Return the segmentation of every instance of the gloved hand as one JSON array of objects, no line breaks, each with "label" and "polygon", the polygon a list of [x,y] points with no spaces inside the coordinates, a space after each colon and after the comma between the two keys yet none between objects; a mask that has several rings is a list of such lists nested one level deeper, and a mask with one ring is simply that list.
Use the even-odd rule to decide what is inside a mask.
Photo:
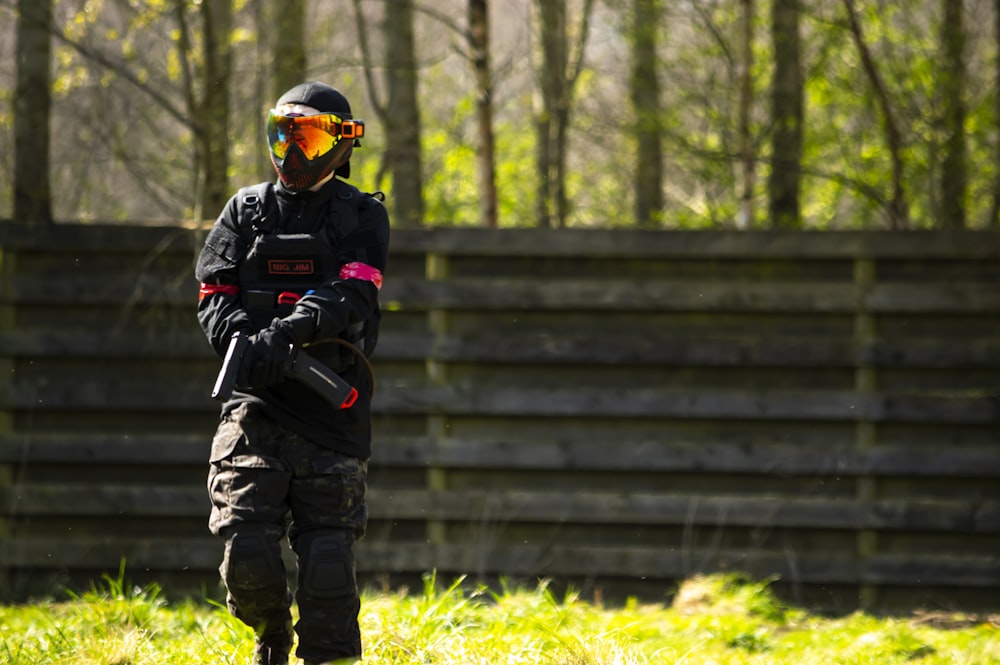
[{"label": "gloved hand", "polygon": [[247,382],[249,387],[259,389],[270,387],[280,382],[284,377],[284,366],[291,352],[293,341],[286,326],[281,325],[280,319],[275,319],[268,328],[262,330],[250,337],[251,344],[246,353],[246,359],[249,369]]}]

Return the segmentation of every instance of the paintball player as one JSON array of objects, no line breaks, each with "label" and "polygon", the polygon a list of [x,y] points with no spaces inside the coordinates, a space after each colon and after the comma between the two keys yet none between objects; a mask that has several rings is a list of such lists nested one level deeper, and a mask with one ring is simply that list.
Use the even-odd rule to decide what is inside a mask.
[{"label": "paintball player", "polygon": [[[286,533],[297,560],[297,655],[307,665],[360,662],[362,652],[358,618],[360,603],[355,573],[354,544],[366,532],[366,467],[371,449],[370,399],[374,381],[368,360],[377,339],[379,314],[378,293],[387,261],[389,220],[379,195],[366,194],[344,181],[350,175],[350,158],[364,132],[364,122],[353,118],[348,100],[331,86],[314,81],[296,86],[280,97],[267,118],[267,139],[278,182],[245,187],[230,199],[206,238],[195,269],[201,285],[197,316],[211,346],[223,358],[236,332],[248,336],[245,354],[226,362],[238,362],[240,379],[222,406],[220,422],[212,442],[207,486],[213,505],[208,528],[226,544],[220,571],[231,613],[256,631],[253,665],[286,665],[293,641],[291,601],[280,545]],[[356,388],[357,398],[338,407],[288,373],[289,358],[300,351]]]}]

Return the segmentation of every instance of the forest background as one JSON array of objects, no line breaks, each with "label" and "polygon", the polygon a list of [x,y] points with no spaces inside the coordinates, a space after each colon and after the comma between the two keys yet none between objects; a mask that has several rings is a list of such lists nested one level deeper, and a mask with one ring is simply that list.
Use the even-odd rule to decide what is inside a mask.
[{"label": "forest background", "polygon": [[1000,228],[1000,0],[344,0],[0,0],[0,219],[44,223],[54,220],[176,224],[214,218],[238,186],[274,178],[263,137],[265,112],[281,92],[304,79],[321,79],[344,91],[367,135],[352,159],[352,182],[366,190],[385,190],[396,226],[445,225],[572,227],[853,229]]}]

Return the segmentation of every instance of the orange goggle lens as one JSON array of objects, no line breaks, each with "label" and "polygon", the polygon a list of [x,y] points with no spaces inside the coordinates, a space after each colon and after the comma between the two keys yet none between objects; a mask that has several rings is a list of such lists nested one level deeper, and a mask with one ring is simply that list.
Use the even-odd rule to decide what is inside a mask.
[{"label": "orange goggle lens", "polygon": [[360,120],[345,120],[335,114],[329,113],[302,116],[296,115],[282,115],[273,110],[269,114],[267,128],[270,149],[278,159],[283,159],[292,143],[296,143],[304,153],[307,159],[311,160],[326,153],[343,140],[353,140],[364,136],[364,123]]}]

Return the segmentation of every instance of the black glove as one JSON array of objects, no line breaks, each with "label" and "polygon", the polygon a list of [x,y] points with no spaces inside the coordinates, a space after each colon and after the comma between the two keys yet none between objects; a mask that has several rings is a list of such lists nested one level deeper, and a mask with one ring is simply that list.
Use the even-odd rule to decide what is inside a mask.
[{"label": "black glove", "polygon": [[275,319],[270,326],[251,336],[251,344],[246,353],[246,360],[249,370],[247,383],[249,387],[259,389],[270,387],[282,381],[284,377],[284,367],[291,352],[293,340],[286,327],[281,325],[279,319]]}]

